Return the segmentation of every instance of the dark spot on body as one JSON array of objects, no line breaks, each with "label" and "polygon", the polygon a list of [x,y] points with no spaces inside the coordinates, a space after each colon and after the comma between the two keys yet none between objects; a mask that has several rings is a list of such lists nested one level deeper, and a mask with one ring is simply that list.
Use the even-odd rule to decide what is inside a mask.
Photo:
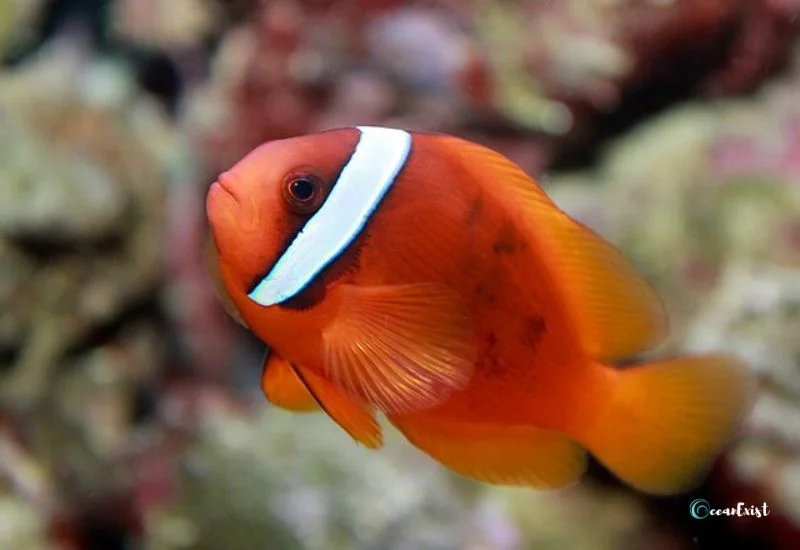
[{"label": "dark spot on body", "polygon": [[471,203],[466,213],[465,217],[465,221],[466,225],[471,226],[475,223],[480,215],[484,205],[483,202],[483,198],[479,196]]},{"label": "dark spot on body", "polygon": [[495,255],[509,255],[515,253],[520,248],[521,242],[513,226],[509,223],[504,226],[499,232],[498,236],[492,245],[492,249]]},{"label": "dark spot on body", "polygon": [[494,332],[490,332],[485,336],[484,346],[479,360],[476,366],[486,377],[499,379],[505,377],[508,373],[508,371],[500,359],[497,348],[498,338]]},{"label": "dark spot on body", "polygon": [[544,333],[547,331],[547,324],[543,317],[539,316],[532,316],[523,320],[523,325],[521,334],[519,340],[522,345],[534,349],[538,346]]},{"label": "dark spot on body", "polygon": [[512,254],[516,251],[517,247],[516,243],[512,240],[504,239],[498,239],[493,243],[492,248],[493,252],[497,255]]},{"label": "dark spot on body", "polygon": [[478,283],[475,289],[476,295],[488,304],[494,304],[497,299],[495,291],[490,287],[482,283]]},{"label": "dark spot on body", "polygon": [[487,378],[502,379],[507,376],[508,372],[503,363],[496,356],[490,356],[482,364],[484,374]]}]

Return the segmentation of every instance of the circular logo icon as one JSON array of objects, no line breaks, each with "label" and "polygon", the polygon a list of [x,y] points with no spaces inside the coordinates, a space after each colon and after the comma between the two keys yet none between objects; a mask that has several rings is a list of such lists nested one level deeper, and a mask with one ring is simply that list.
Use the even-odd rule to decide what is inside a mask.
[{"label": "circular logo icon", "polygon": [[691,502],[689,507],[689,511],[691,516],[696,519],[703,519],[709,516],[710,510],[708,501],[701,499],[696,499]]}]

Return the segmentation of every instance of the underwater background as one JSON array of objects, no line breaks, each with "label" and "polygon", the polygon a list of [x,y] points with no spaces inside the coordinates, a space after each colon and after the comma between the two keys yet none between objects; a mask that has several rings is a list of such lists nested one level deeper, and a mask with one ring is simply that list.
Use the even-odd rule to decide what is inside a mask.
[{"label": "underwater background", "polygon": [[[407,550],[663,550],[720,549],[794,550],[800,547],[800,0],[452,0],[405,2],[389,0],[0,0],[0,550],[57,550]],[[296,415],[269,406],[259,388],[263,347],[224,314],[206,274],[202,253],[207,234],[204,193],[216,176],[261,142],[354,123],[458,134],[500,150],[538,178],[560,207],[616,244],[661,294],[671,316],[672,335],[657,353],[722,350],[738,354],[756,369],[762,388],[742,435],[695,492],[670,498],[650,498],[621,485],[598,464],[580,485],[554,492],[488,486],[454,475],[412,447],[390,428],[382,451],[364,450],[322,414]],[[689,506],[697,498],[714,508],[768,505],[769,515],[693,518]]]}]

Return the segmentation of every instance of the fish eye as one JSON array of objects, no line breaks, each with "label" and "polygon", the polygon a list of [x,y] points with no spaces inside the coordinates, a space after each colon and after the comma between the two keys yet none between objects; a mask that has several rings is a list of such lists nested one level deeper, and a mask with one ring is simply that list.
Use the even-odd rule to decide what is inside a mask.
[{"label": "fish eye", "polygon": [[284,188],[284,192],[283,196],[286,203],[293,212],[299,215],[307,215],[315,211],[320,205],[322,201],[323,187],[321,181],[317,178],[309,174],[296,175],[289,178]]},{"label": "fish eye", "polygon": [[306,201],[312,199],[314,192],[314,185],[308,178],[301,178],[291,182],[291,192],[294,198],[300,201]]}]

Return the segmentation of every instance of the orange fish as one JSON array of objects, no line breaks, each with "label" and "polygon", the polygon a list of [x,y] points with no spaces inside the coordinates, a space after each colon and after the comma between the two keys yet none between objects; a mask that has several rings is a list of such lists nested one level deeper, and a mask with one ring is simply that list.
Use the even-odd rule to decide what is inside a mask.
[{"label": "orange fish", "polygon": [[685,356],[621,369],[611,364],[653,348],[665,337],[667,325],[661,301],[614,247],[561,211],[537,184],[509,159],[487,148],[455,137],[360,126],[265,143],[220,176],[208,191],[207,208],[220,293],[230,313],[270,347],[261,385],[269,401],[292,411],[323,410],[349,434],[370,449],[382,446],[381,429],[374,415],[381,412],[413,444],[455,472],[488,482],[546,488],[562,487],[579,479],[586,469],[587,450],[629,485],[653,494],[671,494],[692,489],[736,432],[749,405],[752,378],[747,367],[725,355]]}]

